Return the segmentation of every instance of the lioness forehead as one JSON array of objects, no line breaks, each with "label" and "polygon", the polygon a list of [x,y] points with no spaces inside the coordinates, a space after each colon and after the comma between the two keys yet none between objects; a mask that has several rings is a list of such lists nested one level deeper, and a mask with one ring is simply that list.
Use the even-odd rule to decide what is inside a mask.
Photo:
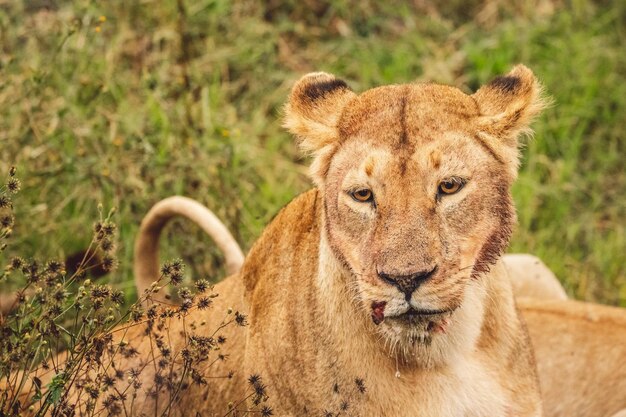
[{"label": "lioness forehead", "polygon": [[375,139],[380,142],[387,142],[395,147],[417,140],[430,140],[447,131],[470,131],[470,119],[479,116],[479,108],[474,99],[454,87],[432,84],[408,84],[385,86],[369,90],[356,97],[347,104],[337,125],[341,140],[357,136]]}]

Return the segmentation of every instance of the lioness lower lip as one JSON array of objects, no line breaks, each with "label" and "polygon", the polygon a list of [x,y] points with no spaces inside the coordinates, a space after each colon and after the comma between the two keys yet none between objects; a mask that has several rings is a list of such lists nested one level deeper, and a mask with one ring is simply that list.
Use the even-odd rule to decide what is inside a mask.
[{"label": "lioness lower lip", "polygon": [[400,318],[410,316],[422,317],[426,317],[445,314],[450,312],[455,309],[432,310],[420,310],[412,308],[403,313],[392,317],[393,318]]},{"label": "lioness lower lip", "polygon": [[425,316],[442,314],[447,312],[450,310],[422,310],[410,309],[406,312],[402,314],[413,315],[420,315]]}]

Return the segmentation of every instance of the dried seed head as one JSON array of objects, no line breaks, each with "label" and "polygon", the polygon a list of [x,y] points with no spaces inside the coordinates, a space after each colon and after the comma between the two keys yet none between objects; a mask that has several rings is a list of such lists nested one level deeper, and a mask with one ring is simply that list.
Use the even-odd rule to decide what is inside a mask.
[{"label": "dried seed head", "polygon": [[202,297],[198,300],[197,307],[200,310],[208,309],[207,308],[211,305],[212,301],[210,298],[206,297]]},{"label": "dried seed head", "polygon": [[204,279],[201,279],[195,282],[195,286],[198,292],[200,293],[204,293],[210,286],[209,282],[208,281]]},{"label": "dried seed head", "polygon": [[21,185],[20,180],[14,177],[11,177],[7,182],[6,186],[9,191],[14,194],[20,191]]},{"label": "dried seed head", "polygon": [[366,391],[366,387],[364,381],[364,379],[360,378],[356,378],[355,381],[354,381],[358,391],[362,394],[364,394]]},{"label": "dried seed head", "polygon": [[235,321],[237,325],[242,326],[242,327],[247,325],[248,324],[247,320],[247,316],[237,311],[236,313],[235,311]]},{"label": "dried seed head", "polygon": [[111,252],[114,248],[114,244],[111,239],[105,237],[101,240],[100,245],[101,249],[105,252]]},{"label": "dried seed head", "polygon": [[11,208],[12,206],[12,202],[11,198],[7,195],[2,194],[1,196],[0,194],[0,208]]},{"label": "dried seed head", "polygon": [[109,255],[104,255],[106,256],[103,256],[101,265],[103,270],[108,272],[114,270],[117,266],[117,261],[114,257]]},{"label": "dried seed head", "polygon": [[180,284],[183,280],[183,275],[181,271],[172,271],[172,272],[170,275],[170,281],[172,285],[176,286]]},{"label": "dried seed head", "polygon": [[10,262],[10,265],[12,269],[20,269],[24,264],[25,263],[23,259],[19,257],[13,257]]},{"label": "dried seed head", "polygon": [[54,260],[52,260],[47,263],[46,267],[47,271],[51,272],[52,273],[64,273],[63,268],[63,266],[61,262]]},{"label": "dried seed head", "polygon": [[14,219],[12,215],[7,215],[0,217],[0,226],[5,227],[3,228],[8,228],[12,226],[14,222]]},{"label": "dried seed head", "polygon": [[104,222],[102,226],[102,230],[105,236],[111,236],[115,233],[116,229],[116,225],[112,223],[108,222]]}]

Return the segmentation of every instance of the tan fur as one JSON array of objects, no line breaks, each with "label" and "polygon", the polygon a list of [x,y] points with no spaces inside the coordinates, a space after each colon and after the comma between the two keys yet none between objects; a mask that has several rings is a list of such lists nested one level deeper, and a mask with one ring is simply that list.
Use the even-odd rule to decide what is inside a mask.
[{"label": "tan fur", "polygon": [[[325,73],[306,76],[295,85],[287,108],[285,125],[298,136],[304,149],[315,155],[310,174],[319,187],[300,196],[281,211],[252,248],[240,273],[217,286],[219,305],[209,314],[194,313],[188,320],[213,322],[227,304],[245,308],[241,296],[243,291],[251,318],[244,352],[236,335],[230,335],[235,368],[243,359],[244,375],[257,372],[264,378],[276,416],[320,415],[325,410],[338,412],[344,399],[349,398],[350,413],[365,416],[538,416],[542,414],[536,371],[525,327],[516,310],[510,282],[500,259],[515,220],[509,188],[516,175],[517,137],[541,106],[538,84],[529,69],[519,65],[507,77],[496,79],[471,97],[452,87],[429,84],[385,86],[356,95],[344,83]],[[209,399],[203,388],[191,387],[176,405],[174,415],[212,415],[223,410],[213,398],[229,400],[241,394],[242,381],[234,379],[215,385]],[[136,329],[128,337],[135,340],[142,355],[119,362],[125,368],[147,364],[141,377],[146,387],[151,385],[150,340]],[[455,195],[438,196],[438,183],[451,178],[462,178],[466,185]],[[373,190],[376,203],[358,203],[348,194],[360,186]],[[149,395],[133,400],[142,411],[160,407]],[[409,308],[442,312],[406,317]],[[173,319],[168,335],[181,332],[182,322]],[[355,392],[355,378],[364,381],[366,393]],[[414,288],[418,276],[429,278]],[[436,167],[430,155],[434,150],[438,155]],[[154,252],[154,243],[144,249]]]},{"label": "tan fur", "polygon": [[[146,290],[150,289],[152,284],[160,275],[159,268],[158,252],[159,237],[163,228],[170,219],[176,216],[182,216],[192,221],[202,228],[214,241],[218,247],[224,254],[226,271],[230,274],[236,273],[241,267],[244,257],[240,247],[228,230],[210,210],[201,204],[191,199],[180,196],[173,196],[160,201],[151,208],[142,221],[135,244],[135,260],[133,269],[138,295],[142,296]],[[165,301],[165,291],[162,287],[159,291],[152,292],[152,301]]]},{"label": "tan fur", "polygon": [[[348,390],[354,378],[364,378],[369,394],[352,402],[352,412],[372,416],[540,415],[540,401],[532,357],[523,325],[516,314],[511,287],[499,258],[507,243],[514,218],[508,189],[516,174],[517,136],[537,110],[539,88],[530,70],[517,66],[505,87],[497,81],[470,97],[451,87],[423,84],[382,87],[356,95],[331,75],[317,73],[303,78],[294,87],[286,113],[286,125],[315,157],[310,174],[319,188],[300,197],[281,212],[252,249],[241,272],[249,302],[251,323],[246,351],[246,370],[266,376],[278,415],[314,415],[339,406],[340,396],[333,396],[334,387]],[[435,270],[426,283],[405,295],[381,276],[404,276]],[[454,196],[437,197],[438,182],[457,176],[469,179],[463,190]],[[409,308],[453,311],[411,321],[399,318]],[[355,202],[349,191],[365,187],[374,191],[376,204]],[[373,320],[379,303],[385,303],[384,320]],[[438,170],[428,165],[434,150],[440,154]]]},{"label": "tan fur", "polygon": [[525,297],[538,299],[559,300],[567,300],[567,295],[564,289],[552,271],[538,258],[532,255],[526,254],[510,254],[504,256],[505,264],[513,285],[513,290],[516,297]]},{"label": "tan fur", "polygon": [[[499,301],[511,298],[510,288],[504,279],[498,281],[497,276],[506,276],[500,265],[483,278],[490,281],[489,296],[484,309],[478,304],[467,305],[469,309],[478,308],[486,312],[477,352],[454,352],[453,367],[443,363],[432,367],[413,362],[420,359],[394,355],[376,334],[373,324],[352,304],[348,290],[339,291],[326,281],[320,272],[328,273],[327,278],[342,286],[347,278],[337,263],[325,264],[324,259],[332,261],[332,255],[320,259],[320,266],[315,265],[315,258],[304,259],[289,247],[314,253],[321,249],[313,237],[320,233],[316,208],[320,206],[318,192],[310,192],[291,203],[266,230],[260,242],[272,239],[275,250],[284,250],[284,256],[269,259],[270,262],[251,263],[249,259],[265,259],[262,252],[265,245],[255,246],[244,264],[242,275],[269,277],[281,270],[289,270],[297,276],[310,277],[314,284],[279,277],[278,283],[264,278],[248,289],[253,292],[251,303],[251,323],[246,354],[246,370],[263,374],[271,388],[272,403],[280,411],[277,415],[306,415],[295,412],[305,408],[317,416],[324,407],[337,408],[341,397],[333,394],[335,384],[349,391],[355,378],[364,378],[369,393],[350,406],[361,415],[373,416],[458,415],[508,415],[538,415],[538,400],[530,355],[513,310]],[[465,317],[476,319],[472,311],[458,312],[460,320]],[[451,327],[449,333],[458,331],[463,337],[463,329]],[[289,234],[282,233],[283,227],[294,232]],[[509,348],[502,349],[501,338]],[[456,326],[466,325],[471,324],[460,321]],[[514,403],[530,401],[524,405]],[[500,395],[509,397],[504,401]]]},{"label": "tan fur", "polygon": [[545,412],[547,416],[558,417],[570,417],[609,416],[623,409],[622,413],[626,413],[626,310],[618,308],[576,301],[520,299],[518,305],[526,320],[537,360]]}]

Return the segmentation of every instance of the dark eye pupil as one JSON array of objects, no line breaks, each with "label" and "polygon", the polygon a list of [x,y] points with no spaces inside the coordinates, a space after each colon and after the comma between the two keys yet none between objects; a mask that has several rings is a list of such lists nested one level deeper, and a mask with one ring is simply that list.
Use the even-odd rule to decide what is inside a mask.
[{"label": "dark eye pupil", "polygon": [[360,197],[367,197],[369,195],[369,191],[365,190],[361,190],[356,193],[358,193]]},{"label": "dark eye pupil", "polygon": [[445,189],[450,189],[454,188],[455,184],[452,182],[444,182],[444,184],[443,184]]}]

